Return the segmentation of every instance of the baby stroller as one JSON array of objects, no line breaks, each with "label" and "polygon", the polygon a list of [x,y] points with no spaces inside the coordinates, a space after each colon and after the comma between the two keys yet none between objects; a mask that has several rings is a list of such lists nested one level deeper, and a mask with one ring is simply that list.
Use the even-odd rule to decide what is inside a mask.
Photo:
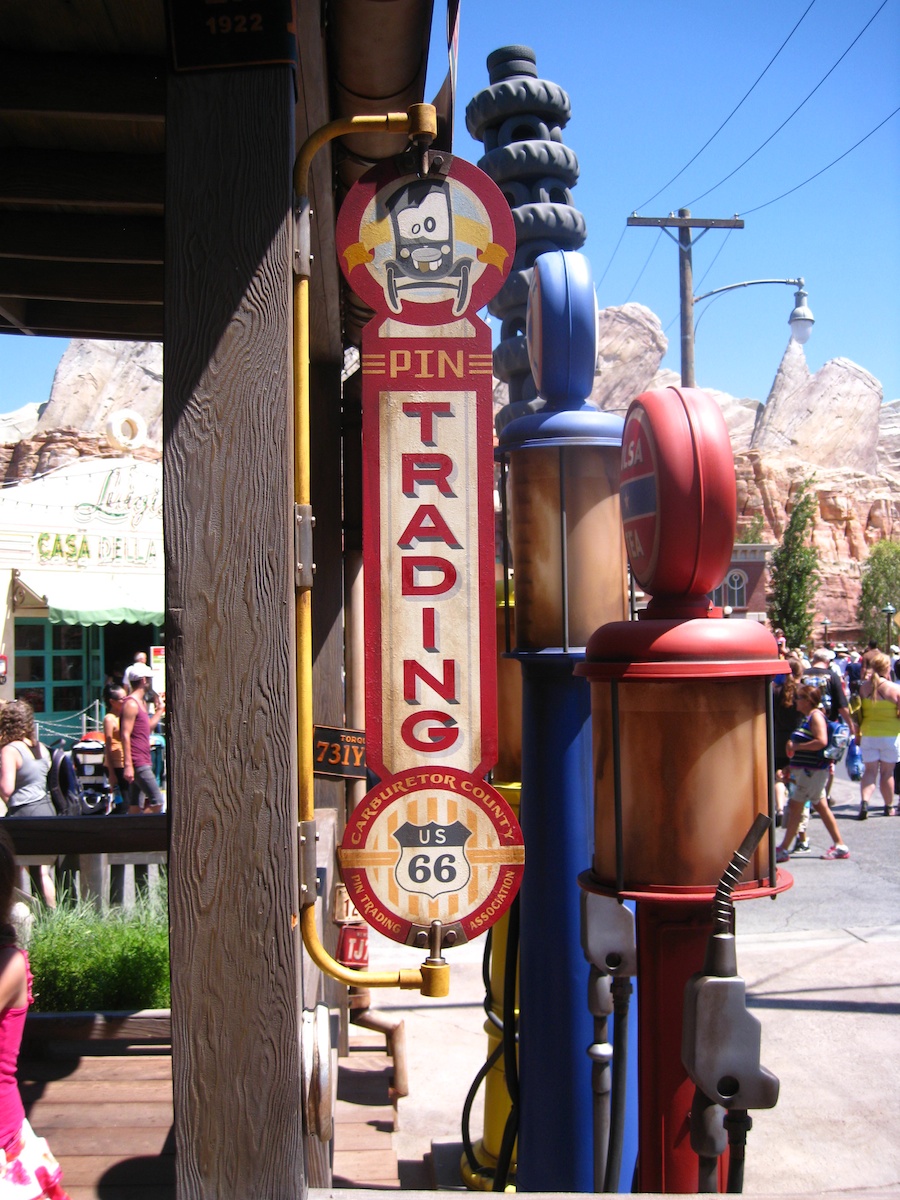
[{"label": "baby stroller", "polygon": [[85,815],[107,815],[112,807],[113,794],[106,776],[105,761],[105,746],[103,741],[90,736],[85,736],[71,747],[72,762],[83,793],[82,808]]}]

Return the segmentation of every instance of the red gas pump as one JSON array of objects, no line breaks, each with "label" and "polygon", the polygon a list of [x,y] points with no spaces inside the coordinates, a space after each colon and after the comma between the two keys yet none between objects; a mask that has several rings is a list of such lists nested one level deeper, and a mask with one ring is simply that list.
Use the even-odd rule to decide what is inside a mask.
[{"label": "red gas pump", "polygon": [[[713,911],[720,879],[740,846],[748,851],[729,885],[728,900],[769,896],[792,885],[790,877],[776,871],[774,855],[774,786],[770,745],[771,676],[783,670],[773,638],[757,621],[723,619],[706,594],[721,582],[731,560],[736,522],[735,477],[729,435],[717,403],[700,390],[671,388],[642,395],[630,406],[624,431],[620,493],[625,538],[634,578],[653,597],[637,621],[609,623],[596,630],[576,671],[591,680],[595,794],[595,841],[592,868],[579,879],[586,895],[636,901],[639,1055],[639,1146],[637,1191],[697,1192],[699,1168],[710,1159],[724,1191],[726,1156],[714,1163],[724,1146],[695,1088],[696,1051],[710,1026],[708,1001],[716,990],[701,984],[709,939],[729,922]],[[726,1097],[715,1086],[753,1094],[745,1108],[774,1104],[778,1082],[764,1070],[752,1062],[753,1031],[735,1018],[733,1038],[741,1044],[737,1080],[724,1069],[703,1094],[718,1111],[719,1131]],[[686,986],[695,977],[686,1002],[693,1036],[687,1068],[681,1056]],[[606,922],[604,902],[584,904],[585,921]],[[585,946],[603,946],[610,940],[591,928],[582,931]],[[758,845],[763,830],[769,829],[767,855]],[[732,1008],[737,987],[722,990]],[[774,1082],[751,1088],[749,1076]],[[691,1111],[694,1115],[696,1151],[691,1144]]]}]

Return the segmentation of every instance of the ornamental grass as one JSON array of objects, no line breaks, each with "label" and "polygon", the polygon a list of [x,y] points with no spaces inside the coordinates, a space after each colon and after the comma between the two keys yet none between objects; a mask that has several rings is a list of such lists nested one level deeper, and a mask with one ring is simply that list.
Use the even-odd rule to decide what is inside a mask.
[{"label": "ornamental grass", "polygon": [[139,893],[132,908],[112,907],[99,914],[88,901],[61,902],[55,910],[41,909],[36,914],[27,947],[34,977],[34,1011],[46,1012],[119,1011],[170,1007],[169,936],[164,873],[146,893]]}]

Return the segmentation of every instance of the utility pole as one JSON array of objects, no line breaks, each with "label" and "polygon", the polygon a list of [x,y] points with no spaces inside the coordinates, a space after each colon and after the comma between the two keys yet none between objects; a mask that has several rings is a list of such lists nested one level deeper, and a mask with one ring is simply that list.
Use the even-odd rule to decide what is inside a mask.
[{"label": "utility pole", "polygon": [[[671,214],[667,217],[640,217],[633,215],[627,219],[627,226],[657,227],[663,229],[679,247],[680,314],[681,320],[681,382],[683,387],[695,387],[694,364],[693,281],[692,276],[692,228],[702,229],[695,241],[711,228],[744,228],[744,221],[736,217],[729,219],[705,219],[692,217],[689,208],[678,209],[678,217]],[[677,239],[669,232],[670,228],[678,228]]]}]

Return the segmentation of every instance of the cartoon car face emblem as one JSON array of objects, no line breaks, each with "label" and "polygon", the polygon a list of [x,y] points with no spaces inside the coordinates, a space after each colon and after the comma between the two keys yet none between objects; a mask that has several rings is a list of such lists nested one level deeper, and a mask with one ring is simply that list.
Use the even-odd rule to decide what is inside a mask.
[{"label": "cartoon car face emblem", "polygon": [[419,289],[447,291],[453,298],[452,313],[456,316],[465,310],[468,298],[472,258],[453,259],[453,221],[447,184],[421,180],[404,185],[388,201],[396,256],[385,264],[386,296],[391,312],[400,313],[402,293]]}]

